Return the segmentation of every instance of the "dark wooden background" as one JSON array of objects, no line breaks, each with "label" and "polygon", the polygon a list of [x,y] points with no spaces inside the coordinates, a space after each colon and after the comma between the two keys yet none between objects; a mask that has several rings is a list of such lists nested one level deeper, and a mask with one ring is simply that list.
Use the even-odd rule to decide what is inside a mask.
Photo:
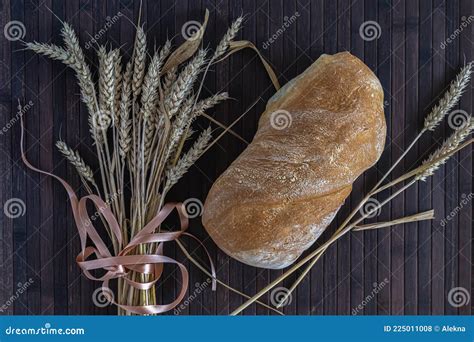
[{"label": "dark wooden background", "polygon": [[[348,213],[351,207],[402,152],[421,127],[423,119],[464,62],[473,59],[473,25],[469,25],[442,50],[441,43],[474,13],[472,0],[351,1],[347,0],[187,0],[147,1],[143,2],[143,18],[151,47],[174,35],[177,43],[182,42],[181,27],[188,20],[202,20],[205,7],[212,13],[204,41],[214,46],[234,17],[246,13],[245,25],[239,37],[255,42],[271,63],[283,83],[300,73],[322,54],[348,50],[363,60],[378,75],[385,90],[388,133],[386,148],[380,162],[356,182],[353,193],[328,231]],[[360,314],[471,314],[471,303],[458,309],[449,304],[447,297],[450,288],[461,287],[472,293],[472,204],[468,203],[443,229],[439,222],[460,204],[463,196],[472,193],[472,149],[468,148],[457,155],[431,179],[412,188],[383,210],[377,220],[386,220],[434,208],[437,220],[347,236],[330,249],[301,285],[284,310],[286,314],[350,314],[373,290],[373,284],[388,280],[388,284],[368,303]],[[82,277],[74,259],[79,250],[79,243],[65,191],[58,183],[27,170],[19,160],[19,123],[0,135],[0,204],[18,197],[26,203],[26,214],[14,220],[0,214],[0,306],[17,291],[17,285],[32,278],[34,284],[0,314],[114,314],[115,308],[98,308],[92,304],[91,294],[100,285]],[[11,42],[2,35],[0,50],[0,126],[4,127],[15,117],[17,98],[35,103],[26,115],[28,155],[32,162],[67,179],[79,190],[80,182],[75,172],[56,151],[53,144],[60,134],[71,145],[78,148],[88,162],[94,160],[89,138],[86,108],[81,104],[74,74],[58,63],[22,50],[21,42]],[[36,0],[0,0],[0,27],[13,20],[21,21],[27,30],[24,40],[60,43],[61,19],[71,23],[78,32],[83,44],[105,25],[107,18],[122,13],[121,20],[114,24],[99,41],[122,47],[126,56],[130,54],[140,1]],[[274,90],[254,54],[247,51],[236,55],[215,69],[205,86],[210,91],[227,90],[235,100],[219,106],[213,116],[229,124],[259,97],[258,105],[236,126],[236,131],[250,141],[255,132],[258,117]],[[204,200],[212,183],[246,146],[229,134],[190,171],[172,193],[172,199],[181,200],[192,197]],[[214,258],[220,279],[249,294],[253,294],[282,272],[251,268],[228,258],[208,238],[198,219],[193,219],[191,231],[203,240]],[[181,314],[229,314],[243,299],[221,287],[214,293],[208,287],[182,310]],[[444,125],[433,134],[425,135],[395,174],[399,175],[436,147],[449,132],[449,127]],[[381,38],[366,43],[359,34],[359,26],[368,19],[378,22],[381,28]],[[157,292],[163,302],[174,298],[179,277],[171,272]],[[300,16],[266,50],[263,45],[296,11]],[[207,277],[188,263],[191,272],[190,293]],[[471,114],[473,106],[473,92],[470,86],[461,100],[460,107]],[[244,314],[269,314],[265,308],[251,306]],[[184,257],[171,247],[166,251],[180,260]],[[90,48],[86,53],[92,64],[97,64]],[[197,248],[195,255],[204,260],[204,253]]]}]

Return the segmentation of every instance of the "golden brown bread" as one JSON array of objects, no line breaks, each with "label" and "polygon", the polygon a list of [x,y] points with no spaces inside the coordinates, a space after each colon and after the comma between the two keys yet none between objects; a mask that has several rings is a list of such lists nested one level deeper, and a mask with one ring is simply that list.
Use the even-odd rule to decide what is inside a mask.
[{"label": "golden brown bread", "polygon": [[330,223],[350,192],[355,179],[378,160],[384,147],[386,128],[383,109],[383,91],[377,78],[363,62],[349,53],[344,52],[333,55],[323,55],[302,74],[291,81],[276,93],[268,103],[266,110],[260,118],[257,132],[252,142],[213,185],[206,200],[203,215],[203,224],[214,241],[227,254],[249,265],[267,268],[283,268],[294,262],[302,252],[312,245]]}]

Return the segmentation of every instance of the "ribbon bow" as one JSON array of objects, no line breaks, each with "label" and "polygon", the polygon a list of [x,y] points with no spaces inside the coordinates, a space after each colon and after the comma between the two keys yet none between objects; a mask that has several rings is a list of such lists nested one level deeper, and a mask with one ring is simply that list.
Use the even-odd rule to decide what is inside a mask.
[{"label": "ribbon bow", "polygon": [[[209,253],[200,240],[186,232],[189,222],[183,203],[167,203],[131,240],[116,256],[112,255],[90,220],[87,210],[87,200],[91,201],[107,222],[111,232],[121,246],[123,242],[122,232],[116,218],[107,204],[98,195],[88,195],[79,199],[70,185],[63,179],[51,173],[39,169],[30,164],[24,152],[24,132],[23,119],[21,116],[21,157],[26,166],[32,170],[52,177],[59,181],[68,193],[75,222],[81,240],[81,251],[76,258],[77,263],[87,278],[98,281],[102,281],[102,292],[108,301],[127,311],[138,314],[159,314],[173,309],[179,304],[186,294],[189,282],[189,275],[186,266],[172,258],[165,256],[163,252],[163,243],[173,241],[184,235],[189,236],[196,240],[204,249],[210,261],[212,280],[212,290],[216,290],[216,278],[215,269]],[[180,270],[182,279],[181,288],[175,300],[168,304],[158,305],[126,305],[117,303],[109,290],[109,283],[111,279],[122,278],[127,284],[136,289],[143,290],[148,290],[159,280],[163,272],[163,267],[165,263],[177,265]],[[154,233],[156,229],[169,216],[175,208],[179,214],[180,226],[180,231]],[[138,255],[134,253],[138,245],[155,243],[155,247],[151,254]],[[129,278],[130,270],[143,274],[148,275],[150,280],[146,282],[137,282]],[[97,277],[93,276],[90,271],[101,269],[106,271],[104,275]],[[88,236],[92,242],[94,246],[86,246]],[[96,259],[87,259],[94,254]]]}]

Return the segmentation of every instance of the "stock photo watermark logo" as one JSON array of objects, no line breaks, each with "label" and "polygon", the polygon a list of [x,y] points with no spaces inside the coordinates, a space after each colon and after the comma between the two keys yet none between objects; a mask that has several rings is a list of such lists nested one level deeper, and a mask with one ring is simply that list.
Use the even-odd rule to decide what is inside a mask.
[{"label": "stock photo watermark logo", "polygon": [[100,40],[106,33],[123,15],[120,11],[117,14],[112,17],[108,16],[106,17],[106,21],[103,27],[96,33],[94,35],[90,40],[86,42],[84,46],[87,50],[91,48],[94,44],[97,44],[98,40]]},{"label": "stock photo watermark logo", "polygon": [[[92,223],[94,221],[98,218],[99,218],[101,214],[105,211],[106,208],[104,207],[100,207],[97,211],[93,212],[95,213],[89,217],[90,221],[85,222],[85,226],[89,227]],[[123,193],[120,191],[117,192],[109,196],[108,197],[105,203],[109,207],[115,200],[119,198],[119,196]]]},{"label": "stock photo watermark logo", "polygon": [[11,198],[4,203],[4,214],[9,218],[14,219],[25,215],[26,211],[26,207],[25,203],[22,199],[18,198]]},{"label": "stock photo watermark logo", "polygon": [[468,123],[470,119],[470,115],[465,111],[460,109],[456,110],[454,110],[448,115],[448,119],[447,119],[449,127],[452,129],[456,130],[462,128]]},{"label": "stock photo watermark logo", "polygon": [[467,305],[470,301],[470,294],[468,290],[466,288],[462,287],[453,287],[448,293],[448,297],[447,295],[448,303],[453,307],[458,308]]},{"label": "stock photo watermark logo", "polygon": [[365,41],[372,41],[377,39],[381,37],[382,31],[381,26],[375,21],[364,21],[359,28],[359,34],[361,38]]},{"label": "stock photo watermark logo", "polygon": [[471,202],[474,197],[474,193],[469,193],[468,195],[464,194],[461,195],[461,200],[459,204],[444,218],[440,221],[440,225],[444,228],[449,221],[450,221],[459,214],[464,207],[470,202]]},{"label": "stock photo watermark logo", "polygon": [[377,200],[373,198],[369,198],[363,206],[359,209],[359,213],[367,218],[372,218],[377,216],[380,215],[381,211],[381,203]]},{"label": "stock photo watermark logo", "polygon": [[182,35],[185,40],[192,41],[201,38],[202,33],[201,29],[202,27],[201,23],[197,21],[191,20],[192,21],[188,21],[182,26],[181,33]]},{"label": "stock photo watermark logo", "polygon": [[385,278],[382,282],[378,283],[377,282],[373,283],[373,288],[371,292],[363,299],[363,301],[354,308],[351,310],[352,315],[356,315],[362,311],[389,282],[388,278]]},{"label": "stock photo watermark logo", "polygon": [[34,103],[30,100],[27,104],[21,107],[21,110],[18,110],[14,116],[0,129],[0,135],[3,135],[7,133],[21,118],[25,113],[33,107]]},{"label": "stock photo watermark logo", "polygon": [[281,307],[286,306],[291,304],[292,300],[292,295],[289,289],[284,287],[277,287],[271,291],[270,296],[270,301],[273,306],[277,307]]},{"label": "stock photo watermark logo", "polygon": [[106,110],[101,110],[96,112],[91,116],[92,126],[93,127],[98,130],[104,130],[108,129],[113,122],[112,116],[110,111]]},{"label": "stock photo watermark logo", "polygon": [[16,289],[15,293],[6,300],[0,307],[0,313],[4,312],[5,311],[23,294],[34,282],[35,281],[31,278],[30,278],[24,283],[19,282]]},{"label": "stock photo watermark logo", "polygon": [[280,28],[279,28],[262,44],[262,48],[266,50],[267,49],[279,38],[280,38],[289,27],[294,24],[300,15],[300,14],[297,10],[291,17],[286,16],[282,19],[284,19],[283,23]]},{"label": "stock photo watermark logo", "polygon": [[12,20],[14,21],[9,21],[4,27],[4,35],[7,40],[12,41],[16,41],[20,40],[24,38],[26,34],[26,30],[25,26],[22,22],[17,20]]},{"label": "stock photo watermark logo", "polygon": [[273,128],[277,130],[283,130],[290,127],[292,123],[292,116],[288,111],[281,109],[280,109],[271,113],[270,118],[270,123]]},{"label": "stock photo watermark logo", "polygon": [[203,215],[203,208],[204,207],[202,201],[196,198],[187,198],[183,203],[183,205],[185,209],[185,214],[189,219],[196,218]]},{"label": "stock photo watermark logo", "polygon": [[474,20],[474,16],[470,15],[469,17],[463,16],[461,18],[461,23],[458,28],[454,31],[440,44],[440,48],[444,50],[446,47],[459,37],[459,36]]},{"label": "stock photo watermark logo", "polygon": [[114,302],[114,294],[112,290],[110,288],[106,287],[100,287],[95,290],[94,291],[92,295],[92,300],[95,306],[102,308],[106,307],[110,305]]},{"label": "stock photo watermark logo", "polygon": [[196,299],[198,295],[202,293],[212,282],[211,278],[207,278],[203,283],[199,283],[199,282],[195,283],[195,288],[191,294],[177,307],[174,310],[174,315],[178,315],[184,310]]},{"label": "stock photo watermark logo", "polygon": [[26,327],[19,328],[10,326],[5,329],[5,334],[8,335],[85,335],[85,328],[53,328],[50,323],[45,323],[44,326],[38,328]]}]

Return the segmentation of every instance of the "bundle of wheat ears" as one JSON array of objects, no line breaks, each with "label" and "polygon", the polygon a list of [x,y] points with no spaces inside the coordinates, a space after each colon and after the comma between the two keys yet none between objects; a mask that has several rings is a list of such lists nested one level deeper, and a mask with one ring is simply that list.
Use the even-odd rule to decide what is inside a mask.
[{"label": "bundle of wheat ears", "polygon": [[[166,41],[164,45],[149,56],[145,31],[141,25],[137,27],[132,57],[123,70],[120,49],[109,49],[98,45],[97,52],[99,62],[98,81],[94,80],[74,30],[65,22],[61,32],[64,42],[64,47],[36,42],[26,43],[28,49],[64,63],[75,71],[80,88],[82,100],[87,105],[90,130],[100,168],[97,176],[79,154],[60,139],[56,144],[59,150],[76,169],[87,192],[98,195],[106,201],[120,225],[124,239],[121,245],[110,231],[106,221],[102,220],[113,245],[114,252],[118,253],[160,210],[169,191],[213,142],[210,127],[197,134],[191,127],[196,118],[202,115],[212,119],[204,112],[229,97],[225,92],[203,99],[199,99],[204,79],[209,67],[222,59],[228,50],[242,24],[242,16],[234,21],[214,51],[202,48],[201,40],[209,17],[207,12],[202,26],[181,45],[173,51],[171,41]],[[142,291],[130,288],[123,282],[119,282],[119,303],[130,305],[156,304],[153,289]],[[139,245],[139,254],[151,253],[151,246]],[[198,135],[191,147],[185,151],[186,141],[191,139]],[[146,275],[141,274],[136,281],[146,281]],[[100,177],[100,182],[96,181],[96,177]]]},{"label": "bundle of wheat ears", "polygon": [[[108,229],[106,220],[102,220],[112,242],[115,255],[161,210],[168,192],[206,150],[226,132],[234,133],[230,129],[244,114],[228,127],[209,117],[205,111],[229,97],[226,93],[220,93],[205,99],[199,99],[204,79],[209,67],[234,52],[246,47],[256,48],[250,43],[243,41],[233,41],[243,21],[241,17],[234,22],[213,52],[200,48],[208,16],[207,11],[204,23],[187,41],[173,51],[170,40],[149,56],[146,47],[146,37],[143,27],[138,26],[132,57],[123,70],[120,50],[99,46],[97,52],[99,60],[98,88],[84,56],[75,33],[68,24],[64,24],[62,31],[65,47],[34,42],[25,44],[28,49],[60,61],[72,68],[76,73],[83,101],[88,108],[90,129],[97,155],[99,171],[97,176],[78,153],[61,140],[56,143],[57,147],[76,169],[87,191],[104,199],[119,223],[124,239],[121,244]],[[469,116],[437,150],[417,168],[384,185],[384,181],[412,148],[424,133],[434,130],[454,107],[468,84],[473,66],[470,62],[464,67],[440,102],[426,118],[423,129],[394,164],[337,229],[331,238],[299,261],[251,298],[219,280],[205,267],[195,260],[178,238],[177,244],[192,263],[224,287],[247,298],[246,302],[232,313],[236,315],[254,302],[281,314],[279,310],[259,301],[260,297],[298,270],[307,264],[278,306],[286,302],[288,297],[329,247],[348,232],[382,228],[402,223],[431,219],[435,216],[432,210],[392,221],[361,225],[364,220],[418,181],[423,181],[459,150],[472,143],[473,139],[463,142],[474,128],[474,120]],[[126,305],[152,305],[156,303],[154,288],[138,290],[119,280],[117,302]],[[203,115],[225,130],[211,142],[211,128],[203,130],[190,148],[185,151],[186,141],[197,135],[191,127],[194,120]],[[408,181],[375,207],[368,210],[360,210],[375,195],[405,181]],[[275,86],[279,87],[276,77],[267,63],[262,59],[264,65]],[[152,254],[151,246],[139,245],[137,254]],[[147,282],[147,275],[137,272],[134,276],[135,282]],[[361,216],[353,220],[358,212]]]}]

